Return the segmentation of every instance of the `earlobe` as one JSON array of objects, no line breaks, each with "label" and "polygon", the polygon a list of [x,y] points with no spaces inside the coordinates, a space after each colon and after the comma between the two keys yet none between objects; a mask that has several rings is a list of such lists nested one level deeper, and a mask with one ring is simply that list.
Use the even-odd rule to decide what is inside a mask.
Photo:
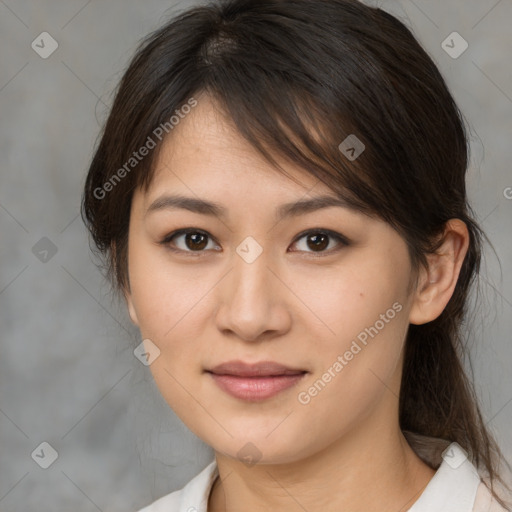
[{"label": "earlobe", "polygon": [[[134,325],[139,326],[139,324],[133,301],[131,294],[131,289],[129,275],[127,275],[125,280],[121,286],[122,292],[124,296],[128,309],[129,315],[131,320]],[[112,242],[110,246],[111,254],[112,261],[114,266],[114,274],[117,274],[116,261],[117,261],[116,252],[117,248],[115,242]]]},{"label": "earlobe", "polygon": [[469,246],[469,234],[465,223],[458,219],[452,219],[447,222],[442,237],[444,242],[435,253],[427,255],[428,269],[422,268],[418,282],[409,316],[409,322],[418,325],[424,324],[434,320],[442,313],[449,301],[454,291],[463,262]]},{"label": "earlobe", "polygon": [[137,315],[130,290],[124,289],[123,292],[127,306],[129,314],[131,320],[134,325],[139,326],[139,323]]},{"label": "earlobe", "polygon": [[135,309],[135,305],[133,302],[132,292],[130,282],[130,277],[128,274],[126,277],[126,282],[123,286],[123,293],[126,304],[130,318],[133,324],[135,324],[138,328],[139,324],[139,320],[137,317],[137,313]]}]

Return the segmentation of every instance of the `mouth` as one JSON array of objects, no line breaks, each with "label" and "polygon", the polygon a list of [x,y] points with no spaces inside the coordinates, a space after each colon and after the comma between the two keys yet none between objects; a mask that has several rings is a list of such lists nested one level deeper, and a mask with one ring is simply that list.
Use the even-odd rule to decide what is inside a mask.
[{"label": "mouth", "polygon": [[236,361],[229,361],[218,365],[209,370],[205,371],[218,375],[229,375],[239,377],[266,377],[281,376],[296,375],[307,372],[305,371],[307,370],[288,367],[284,365],[271,361],[264,361],[256,363],[246,363],[237,359]]},{"label": "mouth", "polygon": [[210,370],[205,370],[221,390],[234,397],[242,400],[255,402],[270,398],[297,384],[309,372],[303,369],[291,368],[275,362],[267,361],[251,364],[240,361],[230,361],[216,366]]}]

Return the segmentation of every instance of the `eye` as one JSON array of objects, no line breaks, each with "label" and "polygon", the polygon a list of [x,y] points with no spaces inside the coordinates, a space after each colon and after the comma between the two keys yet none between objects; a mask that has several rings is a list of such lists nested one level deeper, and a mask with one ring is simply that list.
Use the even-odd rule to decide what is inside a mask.
[{"label": "eye", "polygon": [[[166,236],[159,244],[166,246],[170,250],[175,252],[188,253],[194,256],[198,256],[207,249],[213,249],[207,245],[209,241],[213,243],[213,239],[207,232],[194,228],[188,228],[176,231]],[[297,251],[290,251],[295,252],[331,253],[341,249],[342,247],[350,245],[350,241],[341,234],[325,229],[306,230],[297,237],[292,245],[297,245],[300,240],[305,239],[306,243]],[[335,240],[339,243],[333,249],[331,246],[330,240]],[[218,245],[213,248],[221,249]],[[179,241],[181,238],[181,248]]]},{"label": "eye", "polygon": [[[349,241],[343,236],[330,230],[320,229],[315,230],[310,230],[299,235],[294,243],[297,244],[300,240],[305,239],[305,243],[302,244],[302,248],[298,250],[304,252],[325,253],[326,252],[331,253],[339,250],[343,247],[349,245]],[[337,241],[338,245],[333,248],[331,246],[327,251],[326,249],[331,245],[329,241],[333,239]],[[313,249],[310,251],[307,249]]]},{"label": "eye", "polygon": [[[166,246],[171,250],[177,252],[199,253],[204,252],[204,248],[208,248],[208,238],[210,238],[209,234],[203,231],[193,228],[189,228],[176,231],[165,237],[160,243]],[[174,241],[179,239],[182,238],[182,243],[181,247]],[[173,245],[178,245],[178,247],[173,247]]]}]

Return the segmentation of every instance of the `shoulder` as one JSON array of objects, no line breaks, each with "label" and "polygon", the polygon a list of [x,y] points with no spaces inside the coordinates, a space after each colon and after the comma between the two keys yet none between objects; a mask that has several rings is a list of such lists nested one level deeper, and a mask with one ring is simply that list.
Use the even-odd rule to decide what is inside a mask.
[{"label": "shoulder", "polygon": [[207,512],[207,504],[210,492],[214,481],[218,474],[217,466],[215,459],[212,462],[193,478],[182,488],[158,499],[149,505],[137,512]]}]

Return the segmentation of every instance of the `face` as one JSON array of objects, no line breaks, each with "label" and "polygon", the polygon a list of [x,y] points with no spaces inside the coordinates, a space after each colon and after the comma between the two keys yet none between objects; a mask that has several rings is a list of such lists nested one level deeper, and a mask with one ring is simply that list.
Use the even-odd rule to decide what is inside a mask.
[{"label": "face", "polygon": [[[132,202],[128,251],[130,292],[125,293],[132,321],[138,325],[149,352],[160,353],[149,367],[165,400],[186,425],[218,453],[239,458],[252,449],[263,464],[289,462],[310,456],[338,442],[359,427],[378,428],[379,422],[397,420],[401,357],[412,301],[407,291],[412,271],[405,241],[385,222],[337,205],[285,214],[282,205],[326,196],[337,197],[323,183],[301,170],[279,161],[297,182],[279,173],[237,134],[206,98],[202,98],[192,112],[177,125],[159,155],[154,178],[147,194],[137,189]],[[235,360],[252,363],[270,360],[295,371],[295,376],[251,377],[215,377],[209,371],[219,364]],[[206,207],[199,209],[179,207],[167,199],[176,195],[217,204],[222,210],[213,216]],[[244,396],[230,394],[222,385],[230,386]]]}]

